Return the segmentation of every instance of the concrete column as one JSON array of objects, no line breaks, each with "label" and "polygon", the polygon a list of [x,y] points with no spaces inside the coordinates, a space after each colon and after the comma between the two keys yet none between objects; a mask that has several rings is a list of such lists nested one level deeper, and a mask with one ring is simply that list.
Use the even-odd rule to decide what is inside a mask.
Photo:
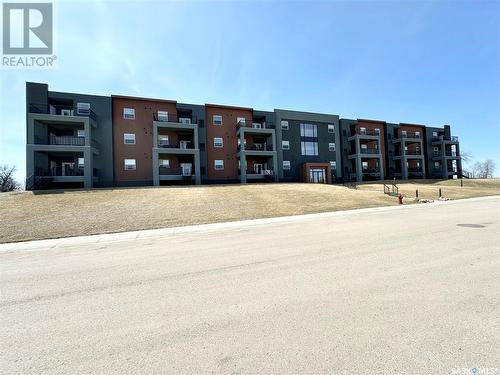
[{"label": "concrete column", "polygon": [[[153,148],[152,156],[153,160],[152,159],[153,171],[153,184],[154,186],[158,186],[160,185],[159,172],[159,154],[157,149]],[[157,129],[154,129],[154,133],[155,131]]]},{"label": "concrete column", "polygon": [[408,170],[406,154],[404,148],[403,149],[403,154],[401,158],[401,173],[402,171],[401,179],[403,180],[407,180],[408,178]]},{"label": "concrete column", "polygon": [[240,132],[239,136],[240,142],[240,179],[241,183],[245,183],[247,182],[246,169],[247,165],[246,160],[246,154],[244,146],[245,146],[245,133],[243,128],[240,128]]},{"label": "concrete column", "polygon": [[91,128],[90,123],[88,118],[85,118],[84,123],[85,142],[85,146],[91,146]]},{"label": "concrete column", "polygon": [[28,144],[26,151],[26,177],[28,178],[34,175],[34,154],[33,147],[29,145]]},{"label": "concrete column", "polygon": [[362,180],[362,161],[360,156],[358,154],[356,157],[356,178],[358,182],[361,182]]},{"label": "concrete column", "polygon": [[[93,158],[92,151],[90,146],[84,148],[84,186],[85,189],[89,189],[93,187]],[[87,144],[87,139],[86,142]]]},{"label": "concrete column", "polygon": [[157,148],[158,146],[158,126],[153,121],[153,148]]},{"label": "concrete column", "polygon": [[275,154],[272,158],[273,164],[274,178],[275,182],[278,182],[278,166],[277,153],[275,153]]},{"label": "concrete column", "polygon": [[381,155],[379,158],[380,177],[381,178],[379,179],[384,180],[384,169],[383,158]]},{"label": "concrete column", "polygon": [[246,183],[247,181],[246,171],[247,165],[246,158],[246,154],[244,151],[240,151],[240,177],[241,183]]},{"label": "concrete column", "polygon": [[196,150],[194,155],[195,171],[195,183],[196,185],[200,185],[201,183],[201,178],[200,159],[200,154],[199,150]]}]

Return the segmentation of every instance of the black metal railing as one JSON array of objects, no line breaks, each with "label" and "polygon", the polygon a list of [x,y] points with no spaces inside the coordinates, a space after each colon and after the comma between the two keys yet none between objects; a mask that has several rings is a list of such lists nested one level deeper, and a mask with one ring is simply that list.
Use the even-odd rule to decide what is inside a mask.
[{"label": "black metal railing", "polygon": [[29,113],[36,113],[45,114],[73,116],[83,116],[88,117],[97,122],[97,115],[90,109],[76,109],[72,106],[59,105],[39,104],[33,103],[29,105]]},{"label": "black metal railing", "polygon": [[65,176],[83,176],[84,172],[83,168],[76,167],[62,166],[56,166],[56,167],[45,169],[46,168],[36,167],[35,170],[35,176],[53,176],[51,177],[58,176],[58,177]]},{"label": "black metal railing", "polygon": [[419,149],[418,151],[416,150],[406,150],[405,153],[407,155],[422,155],[422,153]]},{"label": "black metal railing", "polygon": [[414,167],[416,168],[411,167],[413,168],[408,168],[407,171],[413,173],[422,173],[423,171],[423,169],[419,167]]},{"label": "black metal railing", "polygon": [[458,136],[447,136],[441,135],[439,136],[434,136],[432,137],[432,141],[447,141],[458,142],[459,140]]},{"label": "black metal railing", "polygon": [[259,171],[258,171],[251,169],[247,169],[246,174],[253,175],[274,176],[274,171],[270,169],[263,169]]},{"label": "black metal railing", "polygon": [[160,166],[159,169],[159,174],[161,175],[182,176],[189,177],[193,175],[193,172],[182,168],[180,167],[168,167]]},{"label": "black metal railing", "polygon": [[270,145],[265,144],[261,144],[253,143],[255,144],[250,144],[246,145],[245,144],[243,148],[239,144],[237,148],[238,150],[245,149],[243,150],[249,151],[247,150],[256,151],[273,151],[273,147]]},{"label": "black metal railing", "polygon": [[363,131],[359,130],[353,131],[355,132],[351,135],[361,135],[376,136],[380,136],[380,131],[370,130],[372,129],[368,129]]},{"label": "black metal railing", "polygon": [[242,127],[258,129],[274,129],[275,127],[273,123],[269,122],[256,122],[258,121],[253,122],[246,120],[245,121],[241,120],[236,123],[236,128],[238,129]]},{"label": "black metal railing", "polygon": [[375,168],[363,168],[362,171],[362,173],[380,173],[381,171],[381,169]]},{"label": "black metal railing", "polygon": [[405,132],[407,133],[400,132],[398,138],[403,139],[410,138],[414,138],[419,139],[421,138],[421,134],[420,133],[412,132]]},{"label": "black metal railing", "polygon": [[380,152],[378,148],[360,148],[360,154],[379,154]]},{"label": "black metal railing", "polygon": [[161,148],[166,148],[185,149],[194,149],[194,143],[191,141],[186,142],[188,143],[167,143],[169,144],[158,142],[158,147]]},{"label": "black metal railing", "polygon": [[195,124],[198,122],[197,121],[196,117],[188,115],[174,114],[167,114],[169,115],[157,113],[153,114],[153,121],[164,122],[169,122],[185,124]]}]

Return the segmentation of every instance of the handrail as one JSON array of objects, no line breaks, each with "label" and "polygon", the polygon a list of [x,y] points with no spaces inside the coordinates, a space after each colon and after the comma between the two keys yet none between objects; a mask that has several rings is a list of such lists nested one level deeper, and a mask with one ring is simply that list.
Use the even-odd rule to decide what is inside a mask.
[{"label": "handrail", "polygon": [[169,122],[183,124],[197,124],[197,118],[191,115],[186,115],[172,114],[170,113],[162,115],[157,113],[153,113],[153,119],[154,121],[163,122]]},{"label": "handrail", "polygon": [[242,127],[258,129],[274,129],[275,127],[273,123],[271,122],[252,121],[248,121],[245,119],[246,120],[241,120],[236,123],[236,128],[238,129]]},{"label": "handrail", "polygon": [[33,113],[48,114],[65,116],[62,114],[62,110],[70,110],[70,116],[83,116],[88,117],[97,122],[97,115],[90,109],[86,109],[84,110],[73,107],[75,106],[69,105],[43,104],[44,103],[29,103],[29,113]]}]

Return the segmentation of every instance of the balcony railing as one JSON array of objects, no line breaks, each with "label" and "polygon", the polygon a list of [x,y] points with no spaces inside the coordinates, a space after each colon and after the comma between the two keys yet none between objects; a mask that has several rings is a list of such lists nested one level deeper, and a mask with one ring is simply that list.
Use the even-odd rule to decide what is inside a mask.
[{"label": "balcony railing", "polygon": [[[246,151],[250,150],[253,151],[273,151],[273,147],[270,145],[265,144],[261,144],[253,143],[255,144],[245,145],[244,145],[243,149]],[[238,150],[240,150],[242,149],[241,145],[238,145]]]},{"label": "balcony railing", "polygon": [[378,168],[363,168],[362,171],[362,173],[379,173],[382,171]]},{"label": "balcony railing", "polygon": [[163,122],[169,122],[185,124],[195,124],[197,123],[197,119],[195,117],[187,115],[183,115],[169,114],[168,115],[155,113],[154,115],[153,113],[153,119],[154,121]]},{"label": "balcony railing", "polygon": [[443,135],[439,135],[441,136],[436,136],[432,137],[432,141],[445,141],[458,142],[459,140],[458,136],[453,136],[447,137]]},{"label": "balcony railing", "polygon": [[360,148],[360,154],[379,154],[380,152],[378,148]]},{"label": "balcony railing", "polygon": [[190,141],[186,143],[166,143],[158,142],[158,148],[178,149],[194,149],[194,145],[192,141]]},{"label": "balcony railing", "polygon": [[84,172],[83,168],[78,167],[62,166],[57,166],[55,167],[46,169],[38,167],[35,168],[35,176],[54,176],[58,177],[65,176],[83,176]]},{"label": "balcony railing", "polygon": [[188,177],[192,176],[192,169],[190,172],[188,169],[184,169],[180,167],[168,167],[160,166],[159,169],[159,174],[161,175],[182,176]]},{"label": "balcony railing", "polygon": [[415,150],[406,150],[405,153],[405,155],[422,155],[422,153],[419,149],[419,151]]},{"label": "balcony railing", "polygon": [[88,117],[97,122],[97,115],[90,109],[76,109],[72,106],[57,105],[41,104],[29,104],[29,113],[33,113],[48,114],[66,116],[79,116]]},{"label": "balcony railing", "polygon": [[422,173],[423,171],[423,169],[418,167],[410,167],[412,168],[408,168],[407,171],[413,173]]},{"label": "balcony railing", "polygon": [[368,129],[363,131],[359,130],[354,131],[353,136],[355,135],[359,135],[364,136],[362,135],[375,136],[380,136],[380,131],[370,130],[372,129]]},{"label": "balcony railing", "polygon": [[246,121],[238,121],[236,125],[237,130],[238,129],[242,127],[258,129],[273,129],[275,128],[274,124],[273,124],[269,122],[252,122],[248,121],[244,120]]},{"label": "balcony railing", "polygon": [[257,175],[268,176],[272,176],[274,175],[274,171],[270,169],[264,169],[260,171],[258,171],[251,169],[247,169],[246,174],[249,175]]},{"label": "balcony railing", "polygon": [[408,132],[404,133],[400,132],[398,137],[399,139],[414,138],[420,139],[421,138],[421,134],[420,133],[412,132]]}]

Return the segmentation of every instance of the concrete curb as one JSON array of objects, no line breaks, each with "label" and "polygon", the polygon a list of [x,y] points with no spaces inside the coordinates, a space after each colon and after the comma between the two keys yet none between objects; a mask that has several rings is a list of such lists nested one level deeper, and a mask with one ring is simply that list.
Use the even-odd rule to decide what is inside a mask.
[{"label": "concrete curb", "polygon": [[134,231],[92,235],[69,237],[53,239],[38,240],[0,244],[0,253],[18,250],[37,250],[50,249],[85,244],[92,244],[123,241],[137,239],[158,238],[185,233],[215,231],[226,229],[263,225],[274,223],[285,223],[333,217],[351,216],[395,210],[407,210],[425,208],[467,202],[481,201],[485,200],[500,201],[500,195],[444,201],[436,201],[432,203],[377,207],[309,214],[267,218],[215,223],[156,229]]}]

